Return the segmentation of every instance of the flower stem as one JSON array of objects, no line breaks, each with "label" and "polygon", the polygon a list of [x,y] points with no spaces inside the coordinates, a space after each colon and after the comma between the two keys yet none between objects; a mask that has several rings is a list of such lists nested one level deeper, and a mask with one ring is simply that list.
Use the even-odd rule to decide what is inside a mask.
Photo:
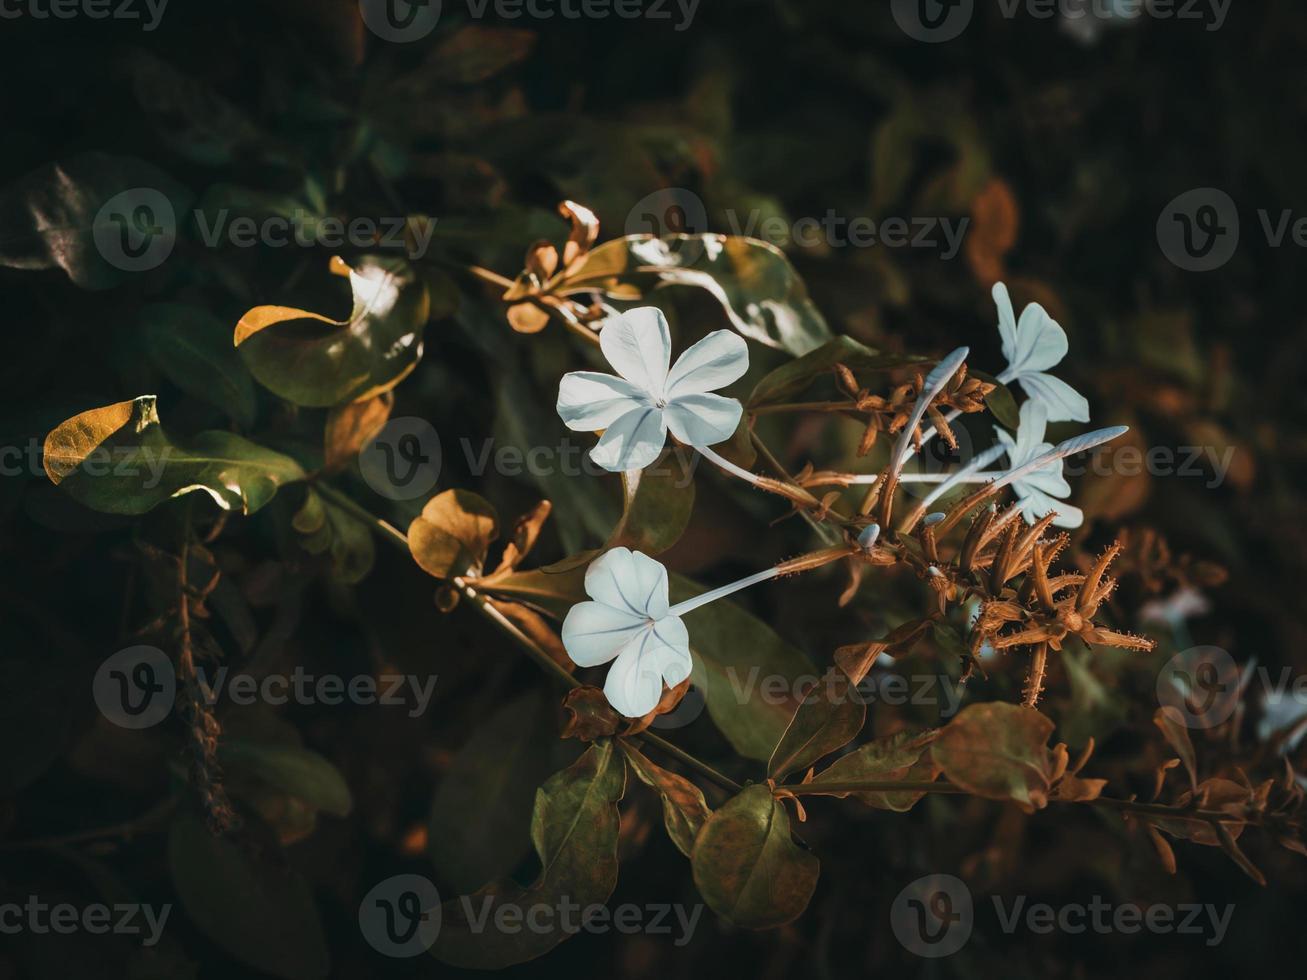
[{"label": "flower stem", "polygon": [[777,566],[771,568],[701,594],[671,607],[668,614],[675,616],[682,616],[702,606],[764,581],[774,578],[782,572]]}]

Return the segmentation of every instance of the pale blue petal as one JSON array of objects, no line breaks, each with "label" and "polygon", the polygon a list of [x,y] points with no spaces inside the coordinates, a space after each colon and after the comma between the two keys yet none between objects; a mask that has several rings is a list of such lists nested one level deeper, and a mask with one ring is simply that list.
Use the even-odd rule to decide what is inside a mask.
[{"label": "pale blue petal", "polygon": [[998,325],[1002,346],[1002,352],[1004,357],[1011,366],[1017,346],[1017,323],[1009,293],[1006,286],[1003,282],[996,282],[992,289],[992,296],[997,308],[998,316]]},{"label": "pale blue petal", "polygon": [[644,468],[656,459],[665,445],[667,428],[663,411],[653,408],[642,408],[628,413],[609,426],[589,455],[595,463],[612,473]]},{"label": "pale blue petal", "polygon": [[652,401],[646,393],[626,380],[605,374],[593,372],[570,372],[561,379],[556,410],[567,427],[577,431],[596,431],[607,428],[622,416],[635,409],[652,406]]},{"label": "pale blue petal", "polygon": [[1030,472],[1014,483],[1018,493],[1022,492],[1021,487],[1029,487],[1054,497],[1063,498],[1068,497],[1072,489],[1063,474],[1063,460],[1057,460],[1046,467]]},{"label": "pale blue petal", "polygon": [[743,338],[731,330],[718,330],[708,335],[685,351],[672,367],[667,380],[666,395],[669,400],[692,394],[714,391],[733,383],[747,372],[749,363],[748,348]]},{"label": "pale blue petal", "polygon": [[665,616],[669,608],[669,588],[666,568],[655,559],[639,551],[630,552],[630,563],[623,582],[623,592],[630,605],[641,612],[646,618],[657,620]]},{"label": "pale blue petal", "polygon": [[1041,402],[1032,398],[1023,403],[1019,412],[1019,424],[1015,442],[1013,466],[1021,465],[1052,449],[1052,445],[1043,441],[1047,425],[1047,413]]},{"label": "pale blue petal", "polygon": [[690,668],[688,637],[680,620],[669,616],[658,624],[659,629],[649,629],[623,649],[609,670],[604,687],[605,695],[613,707],[627,717],[639,717],[654,709],[661,697],[665,679],[670,684],[679,683],[689,676]]},{"label": "pale blue petal", "polygon": [[1089,406],[1087,400],[1066,383],[1055,377],[1045,373],[1036,372],[1021,375],[1018,380],[1032,400],[1037,400],[1045,409],[1048,421],[1066,421],[1089,422]]},{"label": "pale blue petal", "polygon": [[671,347],[668,323],[662,312],[654,307],[641,307],[607,320],[600,332],[601,349],[608,361],[621,376],[646,392],[655,400],[661,400],[664,396],[669,368]]},{"label": "pale blue petal", "polygon": [[712,393],[681,396],[670,402],[665,411],[667,427],[678,440],[692,446],[710,446],[727,440],[734,434],[742,416],[742,407],[739,401]]},{"label": "pale blue petal", "polygon": [[561,628],[561,637],[569,656],[579,667],[597,666],[611,661],[643,631],[649,628],[645,619],[602,602],[593,601],[576,604],[569,611]]},{"label": "pale blue petal", "polygon": [[1056,500],[1032,488],[1022,488],[1026,491],[1019,499],[1023,518],[1031,525],[1051,511],[1056,511],[1058,515],[1053,522],[1055,526],[1067,528],[1078,528],[1083,522],[1083,513],[1080,509],[1061,501]]},{"label": "pale blue petal", "polygon": [[1065,331],[1046,311],[1040,304],[1032,303],[1023,310],[1017,327],[1015,359],[1009,361],[1010,369],[1018,375],[1045,370],[1061,362],[1068,350],[1068,343]]},{"label": "pale blue petal", "polygon": [[631,615],[643,618],[642,607],[629,602],[626,597],[629,590],[627,584],[635,579],[633,551],[625,547],[619,546],[610,549],[589,564],[586,571],[584,582],[585,592],[593,599],[615,608],[627,610]]}]

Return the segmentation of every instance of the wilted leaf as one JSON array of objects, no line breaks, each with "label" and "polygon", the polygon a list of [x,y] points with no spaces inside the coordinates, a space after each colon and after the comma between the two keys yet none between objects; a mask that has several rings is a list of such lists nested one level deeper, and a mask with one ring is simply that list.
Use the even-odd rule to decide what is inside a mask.
[{"label": "wilted leaf", "polygon": [[[900,781],[934,782],[940,771],[928,751],[930,744],[938,735],[937,729],[922,732],[904,731],[876,739],[839,759],[809,782],[807,787],[816,787],[824,783],[838,783]],[[851,796],[871,807],[901,812],[911,809],[926,793],[918,791],[869,791],[831,792],[833,796]]]},{"label": "wilted leaf", "polygon": [[815,888],[820,868],[818,859],[793,843],[787,812],[765,784],[749,786],[713,813],[698,835],[692,853],[693,880],[710,908],[736,925],[756,929],[772,928],[793,920],[806,909]]},{"label": "wilted leaf", "polygon": [[659,793],[662,803],[665,827],[672,842],[687,857],[691,856],[695,840],[700,830],[712,813],[701,790],[690,781],[653,763],[628,740],[620,739],[619,744],[632,770],[641,781]]},{"label": "wilted leaf", "polygon": [[326,977],[330,971],[330,962],[323,930],[308,882],[281,861],[275,864],[228,839],[211,835],[200,816],[184,811],[175,817],[169,834],[168,851],[173,883],[187,914],[201,932],[235,958],[259,970],[287,980]]},{"label": "wilted leaf", "polygon": [[109,513],[142,514],[171,497],[203,491],[222,509],[252,514],[267,503],[281,486],[305,479],[306,474],[295,460],[225,431],[205,431],[183,443],[173,443],[162,430],[153,394],[90,410],[65,421],[46,436],[43,463],[48,478],[86,506]]},{"label": "wilted leaf", "polygon": [[1047,741],[1054,728],[1052,721],[1034,709],[1002,702],[969,705],[944,727],[932,747],[933,758],[950,781],[976,795],[993,799],[1012,799],[1028,811],[1046,806],[1053,772]]},{"label": "wilted leaf", "polygon": [[454,489],[443,492],[427,502],[420,516],[411,523],[408,532],[409,547],[417,563],[432,576],[446,579],[479,571],[484,563],[490,543],[498,537],[497,514],[492,506],[478,495],[464,490]]},{"label": "wilted leaf", "polygon": [[145,305],[139,316],[146,351],[151,361],[170,381],[187,394],[222,410],[241,426],[247,428],[253,424],[255,411],[255,393],[250,374],[231,345],[226,327],[218,318],[201,308],[175,303]]},{"label": "wilted leaf", "polygon": [[735,328],[745,336],[796,355],[807,353],[828,340],[832,333],[785,254],[771,244],[749,237],[711,235],[629,236],[608,241],[593,249],[568,275],[563,291],[594,290],[613,291],[619,283],[639,285],[647,279],[650,285],[686,285],[705,289],[720,302]]},{"label": "wilted leaf", "polygon": [[[533,906],[559,908],[564,901],[580,908],[607,901],[618,881],[617,840],[620,820],[617,805],[625,793],[626,765],[610,739],[594,742],[575,764],[551,777],[536,793],[531,836],[542,866],[535,884],[525,889],[511,881],[492,884],[463,899],[444,903],[439,937],[430,952],[449,965],[496,970],[539,957],[573,934],[557,918],[545,921],[544,928],[524,928],[511,932],[494,928],[497,915],[511,915],[521,922],[533,922],[526,916]],[[491,925],[478,928],[470,919],[485,915]]]},{"label": "wilted leaf", "polygon": [[602,690],[591,686],[582,686],[570,690],[563,701],[563,708],[570,715],[560,735],[564,738],[577,738],[583,741],[590,741],[615,734],[624,724],[625,719],[610,706]]},{"label": "wilted leaf", "polygon": [[344,469],[380,431],[388,421],[393,405],[393,393],[385,393],[334,407],[328,413],[324,435],[324,472],[331,473]]},{"label": "wilted leaf", "polygon": [[804,770],[824,756],[844,746],[859,734],[865,722],[867,706],[861,695],[845,673],[837,667],[831,667],[820,680],[807,691],[768,764],[768,775],[774,779],[780,779],[792,772]]},{"label": "wilted leaf", "polygon": [[354,268],[346,268],[353,295],[353,309],[348,319],[339,321],[304,310],[279,306],[259,306],[248,311],[236,325],[233,341],[256,379],[276,394],[298,405],[327,407],[380,394],[397,385],[416,365],[422,353],[422,333],[428,319],[429,303],[425,282],[404,259],[365,255]]}]

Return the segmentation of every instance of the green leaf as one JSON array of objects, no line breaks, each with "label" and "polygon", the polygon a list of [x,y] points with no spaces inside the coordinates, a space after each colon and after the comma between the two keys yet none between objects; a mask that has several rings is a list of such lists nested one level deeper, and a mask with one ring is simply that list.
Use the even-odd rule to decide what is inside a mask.
[{"label": "green leaf", "polygon": [[338,817],[345,817],[352,811],[353,801],[349,788],[342,775],[330,761],[317,753],[296,745],[274,744],[242,739],[222,739],[219,744],[219,760],[225,771],[254,777],[269,787],[306,802],[316,809]]},{"label": "green leaf", "polygon": [[804,355],[831,338],[829,327],[807,294],[806,287],[783,252],[766,241],[738,236],[677,234],[659,238],[649,235],[626,236],[603,243],[591,251],[570,273],[561,291],[601,290],[609,293],[620,285],[655,288],[661,285],[678,285],[704,288],[720,303],[734,327],[745,336],[796,355]]},{"label": "green leaf", "polygon": [[693,880],[710,908],[736,925],[756,929],[770,928],[792,921],[806,909],[815,888],[819,872],[819,860],[793,843],[787,811],[764,784],[746,788],[713,814],[699,834],[692,853]]},{"label": "green leaf", "polygon": [[819,759],[849,743],[862,729],[866,716],[866,705],[852,681],[837,667],[831,667],[822,678],[807,691],[784,734],[771,756],[768,766],[768,777],[779,780],[792,772],[805,770]]},{"label": "green leaf", "polygon": [[203,491],[223,510],[253,513],[268,503],[281,486],[305,479],[306,474],[295,460],[225,431],[205,431],[182,443],[171,442],[161,426],[153,394],[89,410],[61,423],[45,438],[43,464],[48,477],[85,506],[107,513],[143,514],[169,498]]},{"label": "green leaf", "polygon": [[529,848],[530,819],[536,788],[561,761],[557,757],[566,746],[559,740],[553,707],[540,691],[532,691],[507,703],[489,715],[474,729],[436,785],[428,827],[429,854],[441,879],[464,893],[512,872]]},{"label": "green leaf", "polygon": [[408,530],[409,547],[419,566],[437,578],[447,579],[473,572],[479,572],[485,561],[490,543],[498,537],[498,520],[496,511],[486,500],[469,491],[453,489],[441,493],[427,502],[420,516],[414,519]]},{"label": "green leaf", "polygon": [[1011,799],[1027,810],[1039,809],[1046,805],[1053,772],[1052,758],[1046,744],[1055,726],[1053,722],[1035,709],[1001,702],[972,704],[957,715],[942,731],[932,746],[933,758],[948,779],[974,795],[1001,800]]},{"label": "green leaf", "polygon": [[274,976],[294,980],[329,976],[330,961],[323,929],[313,900],[312,889],[300,874],[279,861],[264,860],[230,840],[212,835],[198,815],[183,811],[174,818],[169,834],[168,853],[174,887],[189,917],[204,935],[241,962]]},{"label": "green leaf", "polygon": [[227,329],[220,320],[203,309],[177,303],[160,303],[145,306],[140,312],[140,325],[147,354],[156,367],[174,384],[187,394],[221,409],[243,428],[248,428],[253,424],[256,405],[254,388],[250,375],[230,342]]},{"label": "green leaf", "polygon": [[[467,897],[443,904],[440,934],[431,951],[441,961],[454,966],[496,970],[542,956],[574,933],[562,927],[561,915],[546,920],[545,928],[526,927],[535,920],[526,917],[533,906],[582,908],[607,901],[616,885],[618,869],[617,846],[620,819],[617,804],[625,793],[626,765],[609,738],[594,742],[575,764],[551,777],[537,792],[530,834],[542,866],[536,882],[526,889],[511,881],[492,884]],[[521,927],[512,931],[495,929],[495,922],[514,918]],[[484,915],[488,924],[479,928],[471,919]]]},{"label": "green leaf", "polygon": [[847,336],[839,336],[820,347],[770,372],[757,383],[747,403],[750,408],[784,401],[802,392],[818,377],[828,373],[837,364],[843,364],[855,372],[862,370],[884,370],[918,364],[929,363],[931,359],[910,355],[878,352]]},{"label": "green leaf", "polygon": [[[807,787],[816,787],[824,783],[876,782],[905,780],[931,782],[936,779],[940,771],[927,750],[937,734],[937,729],[922,732],[904,731],[876,739],[839,759],[809,782]],[[840,797],[851,796],[870,807],[906,813],[925,793],[912,791],[881,791],[847,792],[841,791],[828,794]]]},{"label": "green leaf", "polygon": [[622,473],[624,511],[605,548],[624,546],[653,556],[670,549],[685,531],[692,515],[695,497],[693,469],[698,454],[673,450],[645,469]]},{"label": "green leaf", "polygon": [[687,857],[691,856],[695,840],[701,828],[712,814],[700,789],[688,780],[653,763],[637,749],[633,743],[621,738],[619,744],[634,774],[644,783],[658,792],[661,798],[666,830],[674,845]]},{"label": "green leaf", "polygon": [[[762,761],[768,760],[790,723],[797,706],[796,683],[801,676],[812,674],[812,665],[803,654],[778,636],[767,624],[728,600],[721,600],[692,611],[685,616],[693,656],[692,682],[703,694],[710,717],[739,754]],[[678,575],[671,576],[672,602],[679,602],[701,593],[706,589]],[[780,693],[768,689],[774,684]]]},{"label": "green leaf", "polygon": [[348,275],[353,296],[353,308],[349,318],[341,321],[300,309],[278,306],[259,306],[248,311],[236,325],[233,341],[256,380],[278,395],[300,406],[325,407],[374,396],[395,386],[415,367],[422,353],[422,333],[428,318],[429,302],[425,282],[405,260],[365,255],[353,269],[333,259],[333,270]]},{"label": "green leaf", "polygon": [[[124,269],[122,261],[138,254],[146,269],[167,257],[181,217],[190,204],[190,194],[165,173],[144,160],[92,151],[41,167],[0,191],[0,266],[31,270],[61,268],[80,288],[107,289],[132,274]],[[160,230],[145,239],[130,230],[138,207],[149,226]],[[123,236],[128,236],[131,248],[123,255],[118,254]],[[119,258],[118,266],[108,259]]]},{"label": "green leaf", "polygon": [[1014,433],[1019,426],[1019,410],[1011,390],[996,378],[984,372],[968,368],[969,374],[996,386],[985,398],[986,405],[999,423]]}]

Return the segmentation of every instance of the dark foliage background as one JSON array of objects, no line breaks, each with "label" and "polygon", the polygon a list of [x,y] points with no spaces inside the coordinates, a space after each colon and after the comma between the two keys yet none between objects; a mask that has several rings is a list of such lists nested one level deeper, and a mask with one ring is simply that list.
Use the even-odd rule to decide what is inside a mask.
[{"label": "dark foliage background", "polygon": [[[691,25],[610,19],[468,23],[458,3],[424,42],[392,46],[370,35],[345,0],[202,4],[172,0],[155,32],[121,20],[0,20],[1,185],[88,150],[149,160],[201,201],[223,201],[224,185],[304,200],[311,186],[333,214],[436,216],[432,264],[459,295],[427,329],[425,358],[399,390],[395,414],[429,418],[446,448],[441,487],[472,487],[513,516],[548,494],[557,508],[538,557],[550,561],[598,543],[618,512],[616,487],[589,477],[541,487],[524,478],[472,474],[459,439],[527,442],[553,408],[550,381],[576,364],[576,349],[557,325],[535,337],[510,333],[495,294],[457,271],[466,262],[515,276],[526,244],[562,230],[552,209],[565,197],[596,209],[606,236],[631,230],[633,204],[662,187],[702,199],[711,231],[738,232],[750,216],[971,216],[979,244],[946,261],[930,248],[788,247],[831,327],[877,348],[933,354],[967,342],[977,366],[1001,365],[988,285],[1001,274],[1021,303],[1038,298],[1068,330],[1072,351],[1059,373],[1090,398],[1095,424],[1130,423],[1138,445],[1235,448],[1227,479],[1091,475],[1073,483],[1088,517],[1079,544],[1097,550],[1120,528],[1164,534],[1173,551],[1229,570],[1184,640],[1156,627],[1168,649],[1210,643],[1270,669],[1303,669],[1304,412],[1303,250],[1267,243],[1256,209],[1306,215],[1307,11],[1291,0],[1233,4],[1223,27],[1143,18],[1083,43],[1045,20],[1003,18],[985,1],[961,39],[928,45],[905,38],[882,3],[704,0]],[[983,802],[930,798],[906,816],[813,802],[802,834],[823,859],[823,878],[808,914],[780,931],[733,931],[706,913],[685,948],[655,936],[582,936],[511,974],[750,976],[1249,976],[1303,961],[1304,859],[1273,847],[1248,846],[1271,883],[1260,889],[1215,849],[1178,846],[1180,874],[1167,877],[1144,839],[1123,841],[1119,819],[1097,811],[1023,815]],[[313,884],[337,976],[454,974],[432,960],[383,961],[358,937],[356,903],[370,881],[411,869],[454,891],[467,883],[426,856],[433,796],[470,733],[506,704],[519,720],[543,684],[535,669],[473,616],[436,610],[432,582],[388,550],[357,589],[287,555],[288,503],[229,532],[220,559],[248,612],[251,644],[234,660],[343,673],[380,669],[440,675],[429,712],[287,706],[279,716],[344,773],[356,803],[349,818],[324,817],[284,854]],[[153,903],[175,901],[160,827],[48,848],[20,845],[134,821],[169,793],[176,742],[119,731],[94,714],[89,676],[147,617],[137,559],[138,523],[83,510],[28,470],[0,479],[1,746],[7,779],[0,811],[0,891],[83,899],[121,884]],[[208,247],[191,233],[163,266],[102,291],[81,291],[61,273],[0,269],[6,351],[0,362],[3,445],[20,447],[81,410],[157,390],[169,425],[181,431],[223,424],[220,414],[169,386],[142,355],[133,327],[144,303],[177,299],[206,308],[227,326],[260,302],[344,311],[325,248]],[[1229,935],[1213,949],[1194,936],[1004,934],[986,912],[965,952],[933,964],[904,952],[889,929],[888,906],[906,882],[931,870],[965,874],[974,891],[1052,901],[1234,903]],[[167,948],[145,957],[121,937],[4,937],[0,976],[255,976],[176,912]],[[803,549],[806,529],[794,520],[767,535],[737,497],[710,482],[668,566],[716,584]],[[1157,218],[1176,195],[1200,186],[1223,189],[1239,206],[1243,235],[1232,261],[1208,274],[1178,270],[1158,248]],[[829,613],[842,583],[821,578],[764,589],[742,600],[818,663],[882,621],[872,604],[836,621]],[[1062,724],[1125,716],[1099,744],[1103,776],[1145,750],[1150,688],[1108,664],[1091,690],[1055,680],[1049,712]],[[644,797],[626,813],[617,902],[698,901],[686,864],[656,827],[656,805]],[[500,748],[507,789],[484,806],[528,814],[535,785],[576,753],[570,742],[546,753]],[[791,462],[849,445],[845,435],[799,428],[782,443]],[[722,738],[704,724],[679,733],[704,758],[729,760]],[[677,296],[669,311],[677,328],[716,315],[695,296]],[[261,390],[260,411],[292,442],[297,430]],[[470,808],[442,818],[437,835],[483,819]],[[1008,251],[982,243],[1013,226],[1016,240]],[[1016,205],[993,217],[997,181]]]}]

